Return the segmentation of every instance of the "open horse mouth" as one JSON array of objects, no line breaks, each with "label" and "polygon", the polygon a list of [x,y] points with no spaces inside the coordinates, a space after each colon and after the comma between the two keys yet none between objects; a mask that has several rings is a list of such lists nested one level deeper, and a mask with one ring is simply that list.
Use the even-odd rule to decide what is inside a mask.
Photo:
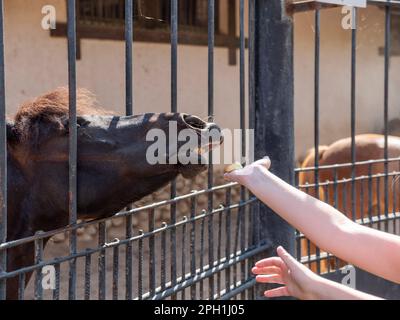
[{"label": "open horse mouth", "polygon": [[208,154],[214,149],[222,144],[224,140],[220,127],[215,122],[206,122],[195,116],[184,114],[182,116],[183,121],[185,122],[189,129],[193,129],[198,134],[199,140],[197,144],[190,148],[190,152],[195,160],[194,162],[187,164],[183,164],[179,163],[179,172],[186,178],[190,178],[205,170],[209,161],[208,160]]}]

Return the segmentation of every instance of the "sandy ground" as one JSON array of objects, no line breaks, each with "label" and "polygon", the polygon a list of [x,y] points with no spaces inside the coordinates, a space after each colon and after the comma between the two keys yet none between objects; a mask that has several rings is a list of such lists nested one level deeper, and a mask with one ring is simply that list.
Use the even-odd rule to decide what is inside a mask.
[{"label": "sandy ground", "polygon": [[[214,251],[214,260],[216,260],[220,251],[220,257],[224,257],[227,249],[226,212],[213,215],[213,224],[211,228],[213,235],[213,241],[209,242],[208,222],[209,217],[197,221],[195,225],[195,254],[191,256],[190,241],[191,222],[185,228],[181,226],[176,229],[176,260],[177,277],[190,272],[191,260],[195,258],[196,268],[200,268],[201,265],[207,265],[209,261],[209,248],[212,247]],[[149,238],[142,241],[132,241],[132,272],[133,276],[132,283],[132,290],[133,298],[137,298],[140,292],[144,294],[149,291],[150,271],[150,263]],[[118,299],[125,299],[126,287],[126,245],[121,245],[118,250],[118,266],[114,266],[113,262],[115,253],[113,248],[106,249],[106,299],[113,299],[113,274],[116,269],[118,276],[118,284],[117,289]],[[165,233],[166,249],[164,263],[166,282],[170,281],[171,277],[171,233],[164,231],[154,237],[155,247],[154,257],[155,259],[156,287],[161,286],[162,256],[162,234]],[[99,255],[96,253],[91,256],[90,289],[90,299],[99,299]],[[46,261],[56,257],[65,256],[69,254],[68,241],[56,243],[50,241],[46,247],[44,257]],[[85,285],[85,257],[77,259],[77,276],[76,295],[77,299],[84,299]],[[60,265],[60,299],[68,299],[68,280],[69,266],[67,262]],[[231,243],[228,249],[228,253],[233,253],[238,232],[236,232],[237,216],[237,210],[232,210],[230,214],[231,225],[230,230]],[[113,226],[107,229],[107,241],[112,241],[116,238],[125,239],[125,222],[117,227]],[[79,237],[78,251],[83,251],[87,248],[97,248],[97,237]],[[222,272],[214,277],[215,289],[224,289],[226,272]],[[34,275],[25,290],[25,299],[34,299]],[[232,268],[230,278],[232,282],[239,279],[240,271],[239,267]],[[44,290],[44,299],[53,299],[53,290]],[[190,298],[190,288],[179,294],[178,298]],[[204,280],[203,285],[204,298],[208,293],[208,280]],[[196,297],[201,299],[200,285],[197,285]],[[202,222],[204,223],[203,246],[201,240],[202,236]],[[139,233],[138,226],[134,231],[134,236]],[[246,239],[248,239],[249,228],[247,228]],[[156,228],[161,226],[161,222],[156,224]],[[138,246],[142,245],[142,253]],[[196,213],[201,215],[201,210]],[[249,216],[247,211],[246,220]]]}]

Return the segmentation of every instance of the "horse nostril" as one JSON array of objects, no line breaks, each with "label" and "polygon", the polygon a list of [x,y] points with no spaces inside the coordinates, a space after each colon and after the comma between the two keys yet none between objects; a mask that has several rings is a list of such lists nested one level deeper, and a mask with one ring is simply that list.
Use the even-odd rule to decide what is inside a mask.
[{"label": "horse nostril", "polygon": [[221,145],[224,141],[224,139],[223,134],[221,129],[217,124],[213,123],[209,123],[208,122],[207,127],[208,132],[210,132],[216,136],[214,137],[219,137],[219,142]]},{"label": "horse nostril", "polygon": [[199,129],[202,130],[206,128],[207,127],[207,123],[199,118],[195,116],[189,115],[184,115],[183,118],[184,123],[188,126],[195,129]]}]

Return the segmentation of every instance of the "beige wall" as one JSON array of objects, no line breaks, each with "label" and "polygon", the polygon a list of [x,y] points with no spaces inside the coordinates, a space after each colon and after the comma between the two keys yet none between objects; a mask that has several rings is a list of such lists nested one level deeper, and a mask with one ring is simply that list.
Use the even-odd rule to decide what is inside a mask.
[{"label": "beige wall", "polygon": [[[67,85],[67,46],[66,39],[49,37],[49,32],[41,29],[42,5],[51,4],[57,8],[57,21],[65,21],[65,0],[5,0],[6,32],[6,54],[7,106],[10,114],[14,113],[20,103],[25,100],[57,87]],[[125,84],[125,45],[123,41],[103,41],[82,39],[82,59],[77,62],[78,78],[78,85],[89,89],[96,94],[101,105],[113,109],[122,114],[124,110]],[[134,43],[134,105],[135,113],[168,111],[170,107],[170,46],[166,44],[142,43]],[[205,117],[207,113],[207,46],[180,46],[178,54],[179,63],[178,78],[178,109],[183,112],[193,113]],[[228,66],[228,49],[216,48],[215,53],[215,119],[225,127],[239,127],[239,118],[229,116],[239,110],[239,66]],[[222,26],[227,21],[221,21]]]},{"label": "beige wall", "polygon": [[[59,21],[65,21],[65,0],[5,0],[7,106],[10,114],[14,113],[21,102],[44,92],[67,84],[67,52],[66,39],[49,37],[49,32],[41,29],[42,5],[52,4],[56,7]],[[321,108],[321,143],[328,143],[350,134],[350,31],[341,29],[341,12],[335,8],[321,12],[321,80],[320,84]],[[383,45],[383,11],[373,8],[361,11],[359,18],[361,26],[358,34],[357,73],[357,132],[380,131],[383,125],[383,57],[378,54],[378,48]],[[84,40],[82,42],[82,60],[77,62],[79,86],[88,88],[96,94],[101,105],[122,114],[124,110],[124,41]],[[314,12],[295,14],[295,114],[296,154],[300,155],[313,144],[313,124]],[[170,46],[164,44],[134,43],[134,108],[136,113],[168,111],[170,107]],[[179,46],[178,107],[180,111],[206,116],[207,112],[207,47]],[[215,48],[215,119],[224,127],[239,128],[239,66],[229,66],[227,49]],[[400,80],[398,71],[399,57],[393,57],[391,63],[390,117],[398,116],[399,98],[396,87]],[[221,18],[221,28],[226,29],[227,20]],[[221,0],[224,7],[227,0]]]},{"label": "beige wall", "polygon": [[[351,30],[345,30],[341,28],[341,20],[343,16],[340,9],[321,10],[321,33],[320,114],[321,144],[328,144],[339,138],[350,136],[350,108]],[[383,47],[384,41],[384,11],[371,6],[370,8],[360,10],[358,18],[359,26],[357,37],[357,48],[356,125],[357,133],[381,132],[383,128],[384,57],[378,54],[379,47]],[[303,153],[307,147],[313,145],[314,85],[314,12],[296,14],[295,19],[295,124],[297,154]],[[400,59],[396,56],[391,58],[389,113],[391,118],[400,116],[400,99],[398,87],[400,78],[399,70]]]}]

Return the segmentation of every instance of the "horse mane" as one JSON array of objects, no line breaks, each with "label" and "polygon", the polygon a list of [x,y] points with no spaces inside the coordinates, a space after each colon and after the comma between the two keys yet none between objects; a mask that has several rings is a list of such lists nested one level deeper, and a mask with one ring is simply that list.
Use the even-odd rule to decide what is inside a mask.
[{"label": "horse mane", "polygon": [[[29,141],[33,144],[37,143],[39,138],[43,138],[45,132],[49,133],[51,129],[65,130],[65,126],[62,122],[69,114],[69,92],[67,87],[60,87],[53,91],[47,93],[23,103],[20,107],[14,118],[13,127],[19,141]],[[87,89],[81,88],[77,90],[76,99],[77,115],[92,115],[96,114],[103,115],[110,115],[110,113],[98,106],[94,95]]]}]

